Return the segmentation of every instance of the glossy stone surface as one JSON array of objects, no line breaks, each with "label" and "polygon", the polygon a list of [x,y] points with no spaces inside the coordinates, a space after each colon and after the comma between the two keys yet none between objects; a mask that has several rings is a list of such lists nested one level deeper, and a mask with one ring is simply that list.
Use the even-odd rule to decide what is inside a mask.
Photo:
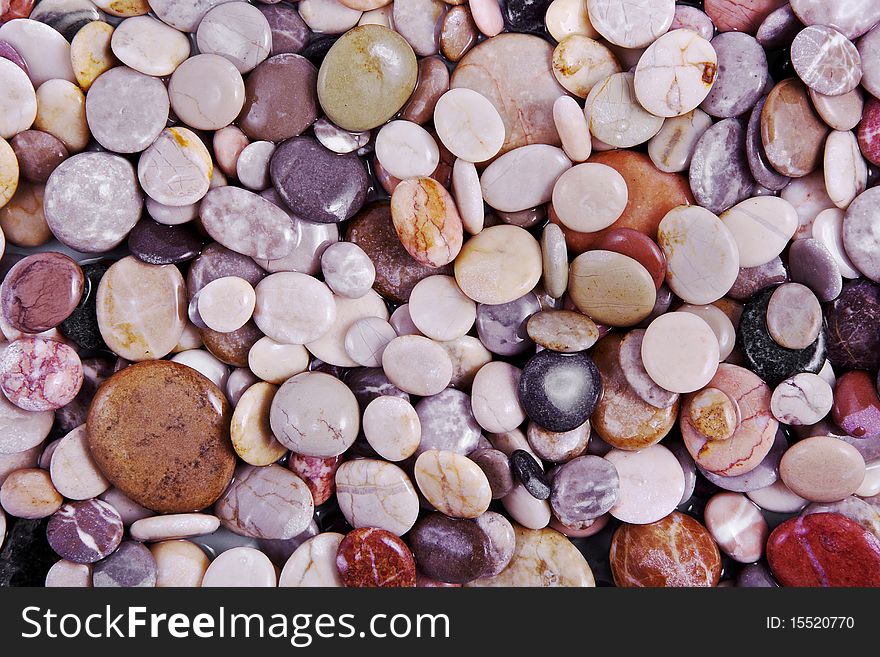
[{"label": "glossy stone surface", "polygon": [[245,100],[239,119],[239,126],[250,139],[280,142],[299,135],[316,120],[318,112],[318,105],[314,90],[317,78],[315,66],[302,56],[289,53],[272,56],[257,66],[247,77],[245,84]]},{"label": "glossy stone surface", "polygon": [[382,529],[398,536],[405,534],[412,528],[418,515],[419,505],[417,493],[408,476],[398,466],[376,459],[359,459],[342,464],[336,473],[336,497],[342,512],[349,524],[356,528],[371,527]]},{"label": "glossy stone surface", "polygon": [[340,542],[336,558],[336,564],[345,586],[360,588],[387,588],[414,587],[416,578],[415,565],[413,555],[401,539],[386,531],[374,528],[354,529]]},{"label": "glossy stone surface", "polygon": [[712,587],[718,584],[721,573],[721,561],[718,549],[708,530],[701,524],[689,516],[675,512],[661,520],[647,525],[623,525],[616,531],[611,546],[610,559],[615,585],[625,587]]},{"label": "glossy stone surface", "polygon": [[450,451],[440,450],[429,450],[419,455],[415,465],[415,478],[419,488],[429,502],[439,511],[451,517],[464,518],[475,518],[486,511],[491,501],[491,491],[488,480],[480,468],[468,458]]},{"label": "glossy stone surface", "polygon": [[533,289],[540,279],[542,268],[541,252],[538,242],[525,230],[515,226],[501,225],[487,228],[467,241],[455,263],[455,279],[462,291],[477,303],[494,304],[508,303],[521,297]]},{"label": "glossy stone surface", "polygon": [[0,302],[4,318],[11,326],[25,333],[39,333],[55,327],[65,320],[75,309],[82,295],[84,283],[83,273],[79,266],[67,256],[56,252],[46,252],[25,257],[14,265],[7,273],[0,288]]},{"label": "glossy stone surface", "polygon": [[316,507],[327,502],[335,493],[336,487],[335,476],[342,459],[338,456],[325,458],[306,456],[292,452],[288,458],[287,467],[304,481],[311,492]]},{"label": "glossy stone surface", "polygon": [[167,361],[152,361],[131,366],[117,373],[100,389],[91,406],[88,424],[90,449],[100,469],[111,482],[133,500],[148,508],[162,512],[186,512],[207,507],[220,497],[232,477],[235,455],[229,440],[229,406],[220,390],[192,368]]},{"label": "glossy stone surface", "polygon": [[828,339],[828,358],[836,368],[847,369],[875,369],[880,361],[880,337],[872,328],[880,315],[880,286],[870,281],[860,280],[846,285],[840,295],[826,311],[826,331]]},{"label": "glossy stone surface", "polygon": [[532,357],[526,365],[520,380],[519,397],[524,409],[530,418],[546,429],[559,432],[571,430],[584,423],[590,416],[601,394],[601,378],[595,365],[589,357],[584,354],[567,355],[547,350]]},{"label": "glossy stone surface", "polygon": [[94,566],[92,580],[94,587],[152,587],[156,586],[157,570],[156,561],[149,549],[141,543],[133,541],[123,541],[114,553]]},{"label": "glossy stone surface", "polygon": [[37,183],[45,183],[51,174],[69,155],[67,148],[58,138],[48,133],[37,130],[26,130],[17,134],[9,141],[18,163],[21,176]]},{"label": "glossy stone surface", "polygon": [[475,580],[485,573],[489,564],[489,552],[490,546],[488,537],[475,521],[447,517],[439,513],[433,513],[419,520],[410,532],[407,538],[420,571],[429,577],[444,582],[461,584]]},{"label": "glossy stone surface", "polygon": [[521,298],[505,304],[491,305],[481,304],[477,307],[476,326],[480,340],[491,352],[502,355],[515,355],[528,350],[533,344],[526,331],[527,322],[534,314],[540,311],[540,304],[534,294],[529,293]]},{"label": "glossy stone surface", "polygon": [[793,78],[778,83],[770,93],[762,111],[761,122],[761,132],[763,145],[769,161],[778,172],[791,177],[803,177],[815,170],[819,163],[821,149],[828,132],[828,128],[815,112],[804,84]]},{"label": "glossy stone surface", "polygon": [[685,482],[683,469],[678,459],[663,445],[653,445],[644,450],[632,452],[613,449],[604,457],[617,468],[620,485],[618,498],[609,513],[623,522],[634,526],[654,523],[670,514],[678,505],[684,492]]},{"label": "glossy stone surface", "polygon": [[191,260],[198,255],[203,242],[186,226],[167,226],[148,219],[144,219],[138,222],[129,234],[128,241],[129,250],[141,260],[149,264],[160,265],[175,264]]},{"label": "glossy stone surface", "polygon": [[834,404],[832,410],[834,422],[850,435],[859,438],[873,439],[880,436],[880,401],[874,379],[868,373],[861,371],[854,371],[846,373],[838,379],[834,392]]},{"label": "glossy stone surface", "polygon": [[555,516],[568,527],[579,528],[592,523],[595,519],[609,511],[616,503],[619,492],[619,479],[616,467],[608,461],[600,457],[591,455],[578,457],[560,466],[555,472],[552,479],[550,502]]},{"label": "glossy stone surface", "polygon": [[76,352],[64,343],[35,336],[15,340],[6,347],[0,359],[0,390],[15,406],[27,411],[43,411],[61,408],[73,400],[81,387],[83,379],[82,365]]},{"label": "glossy stone surface", "polygon": [[52,516],[46,530],[49,545],[62,557],[76,563],[94,563],[110,555],[120,543],[123,535],[123,527],[121,518],[114,508],[107,503],[97,500],[67,503]]}]

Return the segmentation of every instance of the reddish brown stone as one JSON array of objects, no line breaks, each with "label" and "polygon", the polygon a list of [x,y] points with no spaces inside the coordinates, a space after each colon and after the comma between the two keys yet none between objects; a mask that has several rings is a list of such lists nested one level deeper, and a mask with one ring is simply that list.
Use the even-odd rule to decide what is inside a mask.
[{"label": "reddish brown stone", "polygon": [[55,252],[44,252],[25,257],[10,269],[0,287],[0,303],[4,317],[9,324],[22,332],[34,334],[56,327],[72,313],[81,299],[84,283],[83,273],[78,264],[66,255]]},{"label": "reddish brown stone", "polygon": [[10,142],[19,163],[21,175],[32,182],[45,183],[54,169],[69,156],[68,150],[61,141],[51,134],[36,130],[26,130],[15,135]]},{"label": "reddish brown stone", "polygon": [[781,524],[771,533],[767,545],[767,556],[770,567],[777,580],[784,586],[817,587],[880,587],[880,541],[869,531],[854,521],[835,513],[820,513],[790,519]]},{"label": "reddish brown stone", "polygon": [[864,157],[873,164],[880,165],[880,100],[870,96],[866,103],[861,121],[858,126],[857,132],[860,149]]},{"label": "reddish brown stone", "polygon": [[0,0],[0,24],[4,23],[11,20],[21,18],[28,18],[37,0]]},{"label": "reddish brown stone", "polygon": [[[687,180],[682,174],[660,172],[647,155],[636,151],[615,150],[594,154],[588,161],[604,164],[613,168],[621,174],[626,182],[629,193],[628,203],[621,217],[611,226],[601,231],[590,233],[583,233],[570,230],[562,226],[569,250],[576,255],[592,248],[612,230],[629,227],[656,241],[659,223],[669,211],[677,206],[695,203]],[[550,217],[554,223],[560,223],[551,206]]]},{"label": "reddish brown stone", "polygon": [[610,563],[615,583],[619,587],[714,587],[718,583],[721,572],[721,562],[719,550],[707,529],[694,519],[677,511],[656,522],[645,525],[624,524],[614,533],[610,553]]},{"label": "reddish brown stone", "polygon": [[419,64],[419,75],[417,85],[410,99],[404,107],[401,114],[401,118],[421,125],[426,123],[432,119],[436,104],[439,99],[449,88],[449,73],[445,63],[438,56],[423,58]]},{"label": "reddish brown stone", "polygon": [[440,46],[443,56],[450,61],[457,62],[476,44],[480,33],[474,21],[469,6],[458,6],[452,8],[446,15],[442,23],[440,37]]},{"label": "reddish brown stone", "polygon": [[116,373],[100,388],[93,401],[87,422],[90,448],[95,461],[109,481],[134,501],[157,512],[178,513],[203,509],[218,499],[231,480],[235,464],[235,456],[229,436],[230,408],[223,393],[211,382],[192,368],[170,361],[157,360],[134,364]]},{"label": "reddish brown stone", "polygon": [[873,439],[880,436],[880,402],[874,380],[867,372],[859,370],[845,373],[838,379],[834,392],[834,403],[832,409],[832,415],[835,423],[850,435],[859,438]]},{"label": "reddish brown stone", "polygon": [[291,453],[287,464],[289,469],[296,474],[305,482],[312,494],[315,507],[323,504],[333,496],[336,488],[335,475],[342,461],[341,455],[327,458],[305,456],[297,453]]},{"label": "reddish brown stone", "polygon": [[215,331],[207,328],[199,330],[200,336],[205,346],[216,358],[225,363],[237,367],[248,367],[248,354],[251,348],[264,335],[253,321],[248,321],[245,325],[234,331],[224,333]]},{"label": "reddish brown stone", "polygon": [[284,53],[269,58],[260,64],[245,78],[245,102],[237,124],[251,140],[265,140],[278,142],[297,136],[307,129],[316,119],[318,114],[317,91],[317,69],[309,60],[296,54]]},{"label": "reddish brown stone", "polygon": [[346,239],[360,246],[367,254],[375,265],[376,273],[374,288],[381,295],[397,303],[406,303],[414,286],[422,279],[436,274],[453,275],[452,265],[448,265],[437,269],[420,264],[407,253],[400,241],[392,223],[390,205],[384,202],[378,202],[364,208],[349,224]]},{"label": "reddish brown stone", "polygon": [[342,540],[337,551],[336,564],[345,586],[359,588],[387,588],[414,587],[416,583],[416,572],[414,558],[408,547],[400,538],[385,530],[374,528],[359,528],[352,531]]},{"label": "reddish brown stone", "polygon": [[712,20],[719,32],[739,31],[754,35],[766,17],[775,10],[786,4],[789,0],[706,0],[704,7],[706,12]]},{"label": "reddish brown stone", "polygon": [[635,259],[648,270],[658,290],[665,280],[667,266],[665,257],[657,244],[644,234],[630,228],[619,228],[608,231],[595,243],[595,248],[619,253]]}]

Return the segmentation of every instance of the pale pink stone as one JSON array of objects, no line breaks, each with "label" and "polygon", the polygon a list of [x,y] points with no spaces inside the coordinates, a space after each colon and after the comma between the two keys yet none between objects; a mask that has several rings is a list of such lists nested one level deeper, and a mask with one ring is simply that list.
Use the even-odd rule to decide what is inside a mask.
[{"label": "pale pink stone", "polygon": [[215,132],[213,140],[213,148],[216,161],[223,174],[233,178],[237,177],[237,164],[240,154],[250,143],[249,139],[238,127],[230,125]]},{"label": "pale pink stone", "polygon": [[504,27],[503,17],[497,0],[471,0],[469,4],[474,21],[481,33],[489,37],[493,37],[500,33]]},{"label": "pale pink stone", "polygon": [[766,521],[757,507],[742,493],[724,492],[715,495],[707,503],[704,514],[706,526],[715,541],[723,552],[740,563],[752,563],[761,558],[770,531]]},{"label": "pale pink stone", "polygon": [[42,411],[60,408],[71,402],[79,391],[84,377],[82,365],[78,355],[72,348],[60,342],[38,337],[30,337],[17,340],[6,348],[0,361],[0,389],[13,404],[27,411]]}]

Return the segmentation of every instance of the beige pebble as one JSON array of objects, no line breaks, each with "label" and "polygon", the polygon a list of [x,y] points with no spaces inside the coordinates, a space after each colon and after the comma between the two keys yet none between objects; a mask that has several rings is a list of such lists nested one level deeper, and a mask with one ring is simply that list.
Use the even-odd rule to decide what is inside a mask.
[{"label": "beige pebble", "polygon": [[227,276],[213,280],[201,289],[198,296],[198,309],[199,315],[206,325],[211,329],[218,332],[225,333],[236,331],[247,323],[253,314],[256,301],[256,294],[252,286],[244,279],[234,276]]},{"label": "beige pebble", "polygon": [[569,539],[555,530],[548,528],[532,530],[514,524],[516,541],[514,555],[507,567],[496,576],[477,580],[466,585],[470,587],[595,587],[594,576],[585,558]]},{"label": "beige pebble", "polygon": [[760,196],[744,200],[720,215],[720,219],[730,231],[736,242],[739,254],[740,267],[747,268],[767,264],[780,255],[794,235],[798,227],[798,217],[796,209],[786,200],[772,196]]},{"label": "beige pebble", "polygon": [[673,21],[675,12],[675,2],[671,0],[629,0],[622,2],[615,0],[586,0],[587,5],[592,24],[597,31],[609,41],[624,48],[641,48],[648,45],[667,32]]},{"label": "beige pebble", "polygon": [[147,14],[150,10],[150,6],[146,0],[95,0],[94,3],[98,8],[111,15],[119,17],[129,17]]},{"label": "beige pebble", "polygon": [[[232,62],[218,54],[200,54],[186,60],[177,67],[170,79],[168,90],[171,106],[178,118],[192,128],[203,130],[219,130],[230,124],[240,113],[245,101],[245,86],[241,75]],[[240,180],[247,187],[251,188],[239,175]]]},{"label": "beige pebble", "polygon": [[847,131],[854,129],[861,120],[864,106],[864,100],[861,90],[857,88],[847,93],[837,96],[829,96],[821,94],[813,89],[808,90],[815,109],[822,119],[834,130]]},{"label": "beige pebble", "polygon": [[173,540],[156,543],[150,546],[150,550],[156,562],[157,570],[156,588],[177,587],[200,587],[205,573],[210,562],[206,554],[194,543],[184,540]]},{"label": "beige pebble", "polygon": [[272,401],[277,390],[277,386],[264,382],[259,382],[247,389],[236,404],[231,420],[230,435],[236,454],[247,463],[257,466],[271,465],[287,453],[287,448],[279,443],[274,437],[269,422],[269,414]]},{"label": "beige pebble", "polygon": [[49,470],[54,487],[64,497],[75,500],[86,500],[97,496],[106,491],[110,485],[93,460],[88,445],[88,433],[85,425],[81,425],[60,440],[52,455]]},{"label": "beige pebble", "polygon": [[636,98],[634,86],[634,74],[630,72],[613,74],[596,84],[587,96],[585,104],[585,115],[588,119],[591,134],[612,147],[621,148],[629,148],[647,142],[659,132],[665,119],[651,114],[641,107]]},{"label": "beige pebble", "polygon": [[573,167],[562,174],[554,186],[552,198],[553,208],[562,224],[570,229],[581,232],[595,232],[608,227],[618,219],[626,208],[629,196],[627,185],[621,174],[611,167],[597,163],[585,163]]},{"label": "beige pebble", "polygon": [[551,520],[552,514],[550,506],[547,500],[539,500],[530,494],[521,483],[516,483],[513,489],[502,498],[502,504],[505,510],[515,522],[529,529],[540,529],[548,526]]},{"label": "beige pebble", "polygon": [[541,249],[534,237],[525,230],[516,226],[500,225],[487,228],[467,241],[455,261],[455,279],[463,293],[478,303],[495,304],[509,303],[521,297],[534,288],[540,280],[543,268]]},{"label": "beige pebble", "polygon": [[858,141],[854,133],[850,131],[832,131],[827,138],[824,151],[824,172],[827,195],[838,208],[846,209],[854,199],[866,189],[868,178],[868,167],[861,153]]},{"label": "beige pebble", "polygon": [[675,310],[679,312],[686,312],[696,315],[705,321],[713,331],[719,343],[719,361],[725,361],[732,352],[736,342],[736,331],[730,317],[719,307],[711,304],[703,305],[683,304]]},{"label": "beige pebble", "polygon": [[577,101],[569,96],[561,96],[554,102],[553,111],[554,123],[560,138],[564,152],[573,162],[584,162],[591,156],[592,146],[588,125],[583,110]]},{"label": "beige pebble", "polygon": [[421,426],[419,418],[413,406],[406,400],[399,397],[383,395],[371,401],[364,410],[362,424],[365,437],[370,446],[384,459],[394,462],[403,461],[415,453],[420,443],[421,435]]},{"label": "beige pebble", "polygon": [[775,289],[769,300],[766,315],[766,324],[768,331],[776,343],[788,349],[804,349],[815,342],[821,330],[823,318],[821,306],[813,291],[799,283],[786,283]]},{"label": "beige pebble", "polygon": [[182,62],[186,60],[190,53],[190,44],[185,35],[171,27],[149,16],[139,16],[125,19],[117,27],[112,36],[111,47],[117,58],[129,67],[145,74],[159,77],[171,75]]},{"label": "beige pebble", "polygon": [[453,374],[449,385],[462,389],[469,389],[478,371],[486,364],[492,361],[492,355],[479,339],[473,336],[467,335],[452,341],[439,343],[447,353],[453,365]]},{"label": "beige pebble", "polygon": [[342,367],[355,367],[359,365],[349,357],[345,351],[344,342],[347,331],[355,321],[364,317],[378,317],[387,321],[389,317],[388,309],[383,299],[374,290],[370,290],[366,295],[357,299],[346,298],[338,295],[334,295],[336,306],[336,320],[327,333],[321,338],[306,345],[307,349],[317,358],[327,363]]},{"label": "beige pebble", "polygon": [[648,153],[656,167],[662,171],[670,173],[686,171],[690,165],[691,159],[697,143],[708,128],[712,126],[712,118],[700,109],[695,109],[690,112],[677,117],[668,118],[659,132],[649,142]]},{"label": "beige pebble", "polygon": [[409,478],[401,468],[385,461],[374,459],[358,459],[341,464],[336,473],[336,497],[341,511],[350,525],[356,528],[376,527],[400,536],[410,530],[418,517],[419,507],[418,496]]},{"label": "beige pebble", "polygon": [[18,518],[31,519],[37,519],[50,516],[60,508],[63,502],[63,497],[53,486],[49,473],[41,469],[34,468],[17,470],[11,473],[5,480],[0,488],[0,506],[9,514]]},{"label": "beige pebble", "polygon": [[422,336],[401,336],[393,340],[387,345],[382,358],[382,366],[388,379],[402,390],[411,394],[426,396],[437,394],[447,387],[452,377],[453,371],[452,362],[447,353],[438,343]]},{"label": "beige pebble", "polygon": [[382,357],[388,344],[398,336],[393,326],[386,320],[376,317],[366,317],[358,320],[352,324],[346,334],[345,341],[345,348],[347,355],[361,366],[370,367],[380,367],[382,363]]},{"label": "beige pebble", "polygon": [[573,34],[563,38],[555,48],[552,61],[553,73],[559,83],[573,94],[581,98],[586,98],[595,85],[609,76],[621,71],[620,65],[612,52],[600,42],[580,34]]},{"label": "beige pebble", "polygon": [[838,501],[854,493],[861,485],[864,479],[866,467],[862,455],[852,446],[839,439],[828,436],[813,436],[792,445],[785,453],[780,463],[780,476],[787,487],[797,495],[814,502],[831,502]]},{"label": "beige pebble", "polygon": [[451,517],[464,518],[476,518],[486,511],[491,501],[491,491],[488,480],[478,465],[466,457],[451,451],[441,450],[428,450],[419,456],[415,464],[415,478],[422,493],[437,510]]},{"label": "beige pebble", "polygon": [[595,321],[613,326],[632,326],[647,318],[653,309],[656,299],[656,288],[649,272],[637,261],[625,255],[610,251],[594,250],[581,254],[571,263],[569,287],[570,297],[577,307]]},{"label": "beige pebble", "polygon": [[427,177],[437,168],[440,160],[440,154],[438,146],[432,135],[419,125],[410,121],[396,120],[386,124],[379,130],[375,140],[375,156],[386,173],[401,180],[410,178]]},{"label": "beige pebble", "polygon": [[274,340],[288,344],[305,344],[319,339],[329,332],[336,318],[337,310],[333,295],[327,285],[310,276],[297,272],[279,272],[263,278],[256,287],[256,305],[253,315],[253,319],[262,332]]},{"label": "beige pebble", "polygon": [[402,245],[415,260],[428,267],[440,267],[453,261],[461,250],[463,239],[462,221],[451,195],[440,183],[430,178],[416,178],[402,181],[394,190],[391,199],[391,210],[394,227]]},{"label": "beige pebble", "polygon": [[87,588],[92,586],[92,564],[81,564],[62,559],[56,562],[49,570],[46,575],[45,586],[49,588],[63,587],[64,588]]},{"label": "beige pebble", "polygon": [[274,565],[264,553],[251,547],[235,547],[224,552],[215,558],[208,567],[204,574],[202,582],[202,587],[258,587],[273,588],[277,586],[277,577]]},{"label": "beige pebble", "polygon": [[436,275],[424,278],[415,285],[409,298],[409,311],[413,322],[422,334],[437,341],[450,341],[466,335],[473,326],[476,318],[476,304],[462,292],[452,276]]},{"label": "beige pebble", "polygon": [[452,178],[453,195],[460,215],[464,230],[473,235],[478,233],[484,228],[484,206],[479,176],[475,165],[458,157],[453,165]]},{"label": "beige pebble", "polygon": [[599,330],[595,323],[587,316],[573,311],[565,310],[545,310],[530,317],[526,326],[529,337],[538,344],[545,348],[562,353],[574,353],[588,349],[594,345],[599,338]]},{"label": "beige pebble", "polygon": [[788,425],[810,426],[819,422],[831,411],[833,404],[833,393],[832,386],[819,375],[805,372],[801,372],[783,381],[774,389],[770,404],[771,411],[776,419]]},{"label": "beige pebble", "polygon": [[502,212],[517,212],[530,209],[547,202],[551,200],[553,188],[557,180],[572,164],[562,149],[545,144],[530,144],[509,151],[490,164],[483,172],[481,179],[481,186],[484,199],[488,205]]},{"label": "beige pebble", "polygon": [[488,99],[474,90],[462,87],[449,90],[440,97],[434,109],[434,124],[439,138],[449,151],[457,157],[474,163],[487,161],[498,154],[505,141],[505,128],[500,114]]},{"label": "beige pebble", "polygon": [[183,127],[174,127],[163,130],[159,136],[141,155],[138,162],[138,179],[144,191],[148,196],[162,204],[175,207],[191,205],[201,200],[211,188],[213,173],[213,164],[210,154],[201,139],[192,131]]},{"label": "beige pebble", "polygon": [[691,424],[701,435],[710,440],[726,440],[732,437],[739,424],[738,409],[737,403],[724,392],[716,388],[708,387],[697,392],[691,400],[689,407],[689,419]]},{"label": "beige pebble", "polygon": [[71,41],[71,61],[77,82],[84,92],[88,90],[95,79],[103,73],[119,63],[112,51],[110,46],[114,28],[106,22],[100,21],[92,21],[81,28]]},{"label": "beige pebble", "polygon": [[44,83],[36,90],[37,112],[33,127],[53,135],[61,141],[71,154],[81,151],[86,147],[91,136],[86,118],[85,97],[77,85],[66,80],[54,79]]},{"label": "beige pebble", "polygon": [[203,342],[200,335],[199,330],[192,322],[187,321],[183,331],[177,343],[171,353],[178,353],[189,350],[197,349],[203,346]]},{"label": "beige pebble", "polygon": [[[13,198],[18,188],[20,181],[20,173],[18,161],[14,152],[10,144],[4,139],[0,138],[0,209],[6,206]],[[2,247],[0,250],[0,257],[5,249],[5,237],[1,237]]]},{"label": "beige pebble", "polygon": [[0,98],[0,138],[9,139],[32,126],[37,113],[37,102],[34,87],[27,75],[20,67],[8,59],[0,58],[0,79],[4,86],[4,92]]},{"label": "beige pebble", "polygon": [[805,507],[810,502],[791,491],[785,484],[781,478],[765,488],[747,492],[747,496],[763,510],[780,513],[796,513]]},{"label": "beige pebble", "polygon": [[540,245],[542,253],[543,279],[543,284],[548,295],[556,299],[561,298],[567,290],[569,278],[569,266],[567,246],[562,228],[558,224],[548,223],[542,232]]},{"label": "beige pebble", "polygon": [[521,370],[513,365],[502,361],[493,361],[483,366],[476,374],[472,387],[472,410],[477,421],[487,432],[498,433],[512,431],[521,425],[525,418],[525,412],[520,404],[518,395]]},{"label": "beige pebble", "polygon": [[339,545],[345,536],[335,532],[325,532],[309,539],[303,543],[291,554],[280,575],[278,587],[345,587],[336,564],[336,557]]},{"label": "beige pebble", "polygon": [[613,449],[604,457],[617,467],[620,480],[620,491],[618,499],[609,514],[624,522],[634,524],[648,524],[661,519],[673,511],[678,505],[684,492],[685,480],[682,468],[678,460],[669,449],[661,445],[653,445],[645,449],[635,452]]},{"label": "beige pebble", "polygon": [[592,25],[587,8],[587,3],[583,0],[554,0],[547,8],[545,16],[545,26],[557,43],[570,34],[581,34],[591,38],[599,38],[599,34]]},{"label": "beige pebble", "polygon": [[309,353],[303,345],[292,345],[280,343],[264,335],[251,348],[248,354],[248,366],[254,375],[267,382],[279,385],[291,377],[306,370],[309,363]]},{"label": "beige pebble", "polygon": [[183,364],[197,371],[210,380],[220,389],[224,389],[229,373],[229,369],[227,365],[205,349],[191,349],[179,353],[172,357],[171,361]]},{"label": "beige pebble", "polygon": [[717,371],[719,360],[719,343],[710,326],[701,318],[691,313],[673,312],[661,316],[653,320],[646,330],[641,347],[642,360],[646,370],[653,381],[666,390],[678,393],[687,393],[696,391],[708,384]]},{"label": "beige pebble", "polygon": [[131,526],[129,530],[133,539],[145,542],[151,542],[185,538],[209,534],[219,529],[220,521],[216,516],[198,513],[186,513],[182,514],[159,515],[137,520]]}]

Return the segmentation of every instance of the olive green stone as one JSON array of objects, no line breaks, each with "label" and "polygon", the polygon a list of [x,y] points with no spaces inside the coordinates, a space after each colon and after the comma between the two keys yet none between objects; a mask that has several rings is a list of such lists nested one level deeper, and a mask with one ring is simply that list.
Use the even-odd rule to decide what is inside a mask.
[{"label": "olive green stone", "polygon": [[320,68],[318,76],[318,97],[323,110],[330,120],[343,129],[353,131],[365,131],[382,125],[399,111],[409,98],[415,87],[418,74],[417,60],[411,46],[397,33],[381,25],[364,25],[347,31],[329,50]]}]

